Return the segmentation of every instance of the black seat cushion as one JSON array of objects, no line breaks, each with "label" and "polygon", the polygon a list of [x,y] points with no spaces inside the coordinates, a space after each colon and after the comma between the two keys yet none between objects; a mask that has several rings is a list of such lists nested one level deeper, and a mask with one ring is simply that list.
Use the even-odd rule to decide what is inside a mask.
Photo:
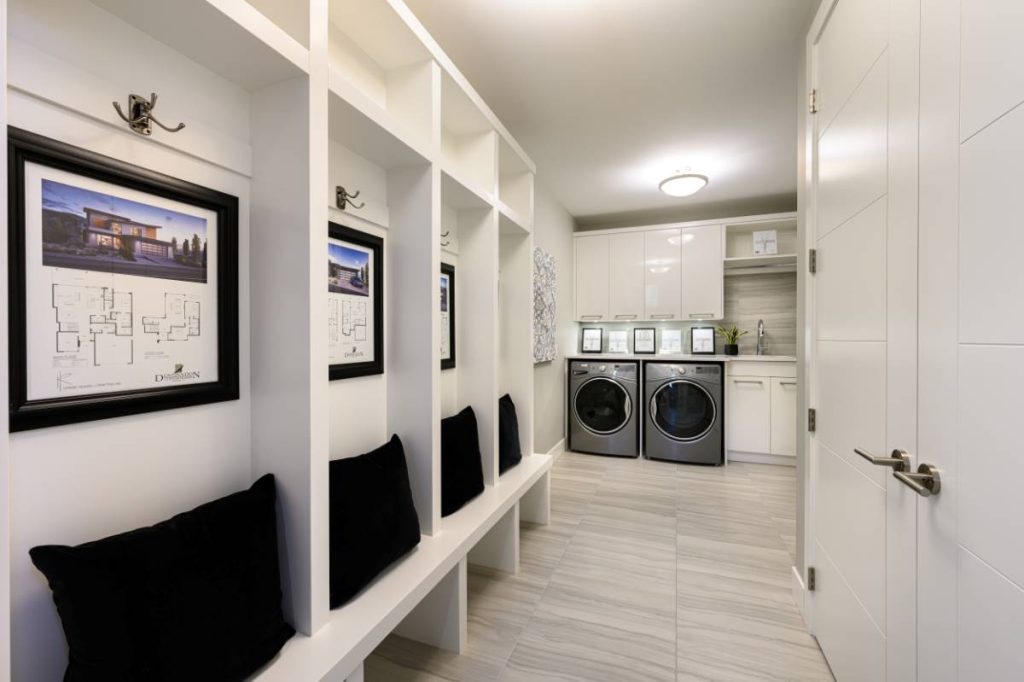
[{"label": "black seat cushion", "polygon": [[387,444],[366,454],[330,462],[330,607],[335,608],[349,601],[391,564],[417,546],[421,538],[419,521],[412,497],[407,465],[401,440],[395,434]]},{"label": "black seat cushion", "polygon": [[503,473],[518,464],[522,458],[521,446],[519,436],[519,425],[515,405],[508,393],[499,398],[499,473]]},{"label": "black seat cushion", "polygon": [[102,681],[107,682],[150,681],[159,682],[243,680],[274,657],[295,630],[283,619],[278,561],[275,483],[270,473],[257,480],[251,488],[208,503],[158,524],[73,547],[49,545],[30,549],[31,560],[48,579],[69,647],[69,661],[64,682]]},{"label": "black seat cushion", "polygon": [[456,415],[441,420],[441,498],[442,516],[449,516],[483,491],[484,487],[481,453],[479,445],[477,422],[472,407],[467,407]]}]

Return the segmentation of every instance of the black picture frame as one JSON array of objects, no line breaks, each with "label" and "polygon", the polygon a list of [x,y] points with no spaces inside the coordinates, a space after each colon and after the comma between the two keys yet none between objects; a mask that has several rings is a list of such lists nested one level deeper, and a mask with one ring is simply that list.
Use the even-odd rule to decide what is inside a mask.
[{"label": "black picture frame", "polygon": [[329,365],[329,380],[332,381],[365,376],[384,374],[384,312],[383,305],[385,293],[384,284],[384,240],[374,235],[334,222],[328,222],[328,238],[350,243],[368,249],[373,253],[374,266],[372,275],[374,296],[372,306],[374,319],[373,336],[373,346],[374,358],[369,361]]},{"label": "black picture frame", "polygon": [[441,273],[448,277],[448,292],[449,346],[450,353],[448,358],[441,358],[441,369],[446,370],[456,368],[456,290],[455,269],[453,265],[441,262]]},{"label": "black picture frame", "polygon": [[[634,354],[650,354],[652,355],[656,353],[657,346],[656,329],[654,328],[633,328],[633,350]],[[637,342],[637,332],[647,331],[651,332],[652,342],[649,350],[641,349]]]},{"label": "black picture frame", "polygon": [[[238,247],[238,197],[140,167],[14,127],[7,130],[8,175],[9,391],[9,427],[12,432],[29,430],[239,399]],[[216,294],[218,303],[217,326],[217,380],[204,383],[170,384],[165,387],[138,389],[32,400],[28,400],[28,355],[26,237],[26,196],[25,169],[27,162],[212,211],[217,217],[217,271]]]},{"label": "black picture frame", "polygon": [[[715,355],[715,327],[707,326],[702,326],[698,327],[692,327],[690,331],[690,355]],[[711,339],[711,351],[701,351],[696,349],[695,344],[695,335],[699,332],[702,334],[706,334],[710,333]]]},{"label": "black picture frame", "polygon": [[[603,350],[603,330],[600,328],[583,328],[581,331],[581,353],[600,354]],[[600,341],[597,350],[587,350],[586,345],[586,339],[588,335],[588,332],[596,332]]]}]

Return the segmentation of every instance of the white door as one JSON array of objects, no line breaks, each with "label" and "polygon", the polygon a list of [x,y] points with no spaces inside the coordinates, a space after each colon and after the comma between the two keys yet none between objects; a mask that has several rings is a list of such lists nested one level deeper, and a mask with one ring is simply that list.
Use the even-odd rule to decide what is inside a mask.
[{"label": "white door", "polygon": [[818,112],[810,117],[813,131],[808,235],[818,254],[818,271],[812,276],[810,405],[816,409],[817,430],[810,439],[810,470],[813,513],[809,515],[810,541],[806,556],[816,572],[816,591],[812,593],[813,630],[838,680],[915,680],[915,504],[887,466],[872,463],[856,450],[879,459],[897,448],[916,452],[916,217],[917,23],[916,0],[824,0],[808,37],[812,86],[817,90]]},{"label": "white door", "polygon": [[576,319],[586,321],[607,320],[609,300],[609,243],[607,234],[591,236],[577,237],[575,241],[576,259]]},{"label": "white door", "polygon": [[622,321],[643,320],[644,310],[645,240],[642,231],[609,235],[609,311],[610,319]]},{"label": "white door", "polygon": [[645,318],[651,320],[678,320],[681,315],[681,279],[680,252],[681,238],[679,229],[663,229],[645,232]]},{"label": "white door", "polygon": [[1024,273],[1019,258],[1024,249],[1024,3],[1017,0],[922,1],[921,79],[920,428],[919,458],[939,468],[941,494],[920,498],[907,488],[903,492],[918,503],[918,679],[931,681],[1020,680],[1024,674],[1024,503],[1020,483],[1024,478],[1024,431],[1021,427],[1024,384]]},{"label": "white door", "polygon": [[721,320],[724,316],[724,258],[723,225],[710,225],[681,229],[681,262],[682,266],[681,279],[682,283],[681,304],[683,320]]}]

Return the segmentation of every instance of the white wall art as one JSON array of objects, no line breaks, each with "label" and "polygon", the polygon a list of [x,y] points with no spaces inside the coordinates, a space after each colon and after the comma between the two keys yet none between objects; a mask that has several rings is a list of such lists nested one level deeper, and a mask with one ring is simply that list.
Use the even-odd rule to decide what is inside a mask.
[{"label": "white wall art", "polygon": [[534,363],[550,362],[556,358],[556,266],[554,257],[542,248],[536,247],[534,253]]}]

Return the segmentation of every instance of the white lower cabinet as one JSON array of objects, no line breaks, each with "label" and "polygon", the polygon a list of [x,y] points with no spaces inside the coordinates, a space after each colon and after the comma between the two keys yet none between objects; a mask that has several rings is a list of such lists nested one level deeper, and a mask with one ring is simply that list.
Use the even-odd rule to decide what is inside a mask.
[{"label": "white lower cabinet", "polygon": [[797,388],[797,382],[795,378],[787,378],[771,377],[771,431],[770,454],[784,456],[795,457],[796,453]]},{"label": "white lower cabinet", "polygon": [[726,446],[731,460],[785,464],[795,460],[797,429],[797,380],[795,374],[795,362],[733,361],[727,367]]},{"label": "white lower cabinet", "polygon": [[731,376],[728,380],[730,399],[726,420],[728,436],[728,446],[731,451],[737,451],[755,453],[768,453],[771,445],[771,377]]}]

